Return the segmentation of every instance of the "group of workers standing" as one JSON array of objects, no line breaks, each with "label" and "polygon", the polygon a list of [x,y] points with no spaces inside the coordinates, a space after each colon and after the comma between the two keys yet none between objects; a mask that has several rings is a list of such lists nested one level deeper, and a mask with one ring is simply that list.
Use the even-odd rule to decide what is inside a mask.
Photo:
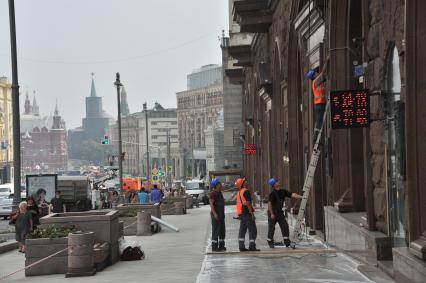
[{"label": "group of workers standing", "polygon": [[[246,187],[247,183],[246,178],[240,178],[236,180],[235,185],[238,189],[236,201],[236,208],[237,214],[240,224],[238,239],[240,251],[260,251],[256,247],[257,230],[251,193]],[[283,238],[283,245],[289,247],[291,243],[289,236],[289,227],[284,214],[283,209],[285,198],[289,198],[302,199],[302,196],[279,187],[279,181],[275,178],[268,179],[268,184],[271,188],[268,200],[268,228],[267,241],[270,248],[273,248],[280,243],[274,243],[274,233],[276,224],[279,223]],[[226,251],[225,242],[225,215],[224,210],[225,202],[221,191],[222,185],[218,179],[211,180],[211,187],[213,191],[210,195],[211,216],[212,224],[212,251]],[[327,77],[327,69],[329,62],[329,57],[328,57],[321,71],[318,67],[309,71],[306,75],[311,82],[311,87],[313,98],[315,117],[315,126],[313,136],[313,141],[316,142],[322,127],[327,101],[326,87]],[[249,249],[245,248],[245,236],[248,229],[249,235]]]},{"label": "group of workers standing", "polygon": [[[244,178],[238,178],[235,183],[238,190],[236,198],[236,207],[237,217],[240,223],[238,238],[239,248],[240,252],[251,251],[260,251],[256,247],[257,229],[251,192],[247,188],[247,180]],[[285,198],[290,198],[301,199],[302,196],[279,187],[279,183],[276,178],[272,178],[267,182],[271,189],[268,200],[268,230],[267,241],[270,248],[275,248],[274,237],[275,226],[278,222],[282,233],[284,246],[290,246],[289,231],[289,227],[284,215],[283,209]],[[218,179],[212,179],[210,186],[213,189],[209,196],[211,211],[212,233],[211,243],[213,252],[226,251],[225,242],[226,229],[225,224],[225,201],[222,192],[222,185]],[[247,250],[245,244],[245,236],[248,230],[249,236],[249,246]]]}]

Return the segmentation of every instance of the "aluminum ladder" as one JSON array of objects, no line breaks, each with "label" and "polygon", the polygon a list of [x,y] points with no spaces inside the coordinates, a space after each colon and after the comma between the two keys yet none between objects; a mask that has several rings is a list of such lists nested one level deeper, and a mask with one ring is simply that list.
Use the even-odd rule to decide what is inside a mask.
[{"label": "aluminum ladder", "polygon": [[295,248],[297,243],[301,241],[303,237],[302,224],[304,219],[305,213],[306,208],[309,197],[310,191],[312,187],[316,169],[321,151],[319,146],[322,135],[324,131],[324,126],[329,106],[329,101],[326,105],[323,116],[323,119],[321,127],[317,136],[315,142],[309,165],[305,179],[303,187],[303,194],[302,199],[293,233],[290,238],[291,242],[290,247]]}]

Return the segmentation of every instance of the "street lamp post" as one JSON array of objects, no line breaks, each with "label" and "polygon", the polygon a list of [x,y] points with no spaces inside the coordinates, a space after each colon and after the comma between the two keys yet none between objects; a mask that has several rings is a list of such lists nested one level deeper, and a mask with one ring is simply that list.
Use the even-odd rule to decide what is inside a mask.
[{"label": "street lamp post", "polygon": [[146,101],[143,105],[143,110],[145,113],[145,123],[146,143],[147,165],[147,173],[148,185],[150,182],[149,183],[150,176],[150,169],[149,152],[149,142],[148,125],[148,114],[147,105]]},{"label": "street lamp post", "polygon": [[14,0],[9,0],[9,9],[10,31],[11,52],[12,74],[12,100],[13,130],[13,137],[14,179],[14,193],[13,206],[16,207],[18,206],[21,200],[21,174],[20,133],[19,89],[18,79],[17,60],[16,35],[15,15]]},{"label": "street lamp post", "polygon": [[117,90],[117,97],[118,117],[118,144],[119,148],[118,153],[119,171],[119,175],[120,193],[122,197],[123,195],[123,176],[122,155],[122,146],[121,125],[121,104],[120,93],[120,89],[122,85],[120,81],[120,75],[117,71],[116,76],[116,80],[114,84],[116,86]]}]

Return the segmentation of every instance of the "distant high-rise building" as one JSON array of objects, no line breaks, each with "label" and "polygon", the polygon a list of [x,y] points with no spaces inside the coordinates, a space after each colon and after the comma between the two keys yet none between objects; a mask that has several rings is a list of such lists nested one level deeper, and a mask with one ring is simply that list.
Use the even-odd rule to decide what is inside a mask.
[{"label": "distant high-rise building", "polygon": [[[169,172],[172,177],[180,177],[179,172],[180,163],[179,162],[179,146],[178,135],[177,116],[176,109],[166,109],[156,102],[154,108],[144,111],[133,113],[122,118],[122,126],[121,131],[123,144],[122,148],[125,153],[125,159],[123,162],[123,173],[135,176],[146,176],[147,172],[146,163],[146,123],[146,115],[148,118],[148,139],[150,163],[150,170],[155,167],[164,170],[169,157]],[[113,146],[117,146],[118,135],[117,124],[115,124],[109,128],[108,133]],[[167,151],[168,143],[167,136],[169,137],[170,147],[170,156],[167,156]]]},{"label": "distant high-rise building", "polygon": [[211,64],[200,67],[202,68],[194,70],[191,74],[187,75],[187,90],[191,90],[208,87],[208,86],[221,84],[223,79],[222,72],[222,66],[215,64]]},{"label": "distant high-rise building", "polygon": [[206,134],[207,128],[218,120],[219,115],[223,110],[223,95],[222,72],[222,67],[218,65],[207,65],[192,73],[187,76],[189,90],[176,93],[177,101],[177,112],[179,131],[179,145],[181,152],[180,165],[180,176],[190,176],[194,177],[201,176],[206,176],[210,168],[207,167]]}]

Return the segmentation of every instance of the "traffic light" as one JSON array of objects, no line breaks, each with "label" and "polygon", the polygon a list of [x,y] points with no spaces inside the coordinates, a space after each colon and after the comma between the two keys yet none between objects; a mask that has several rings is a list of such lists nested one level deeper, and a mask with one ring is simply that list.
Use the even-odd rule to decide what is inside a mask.
[{"label": "traffic light", "polygon": [[125,156],[126,152],[122,152],[121,158],[123,162],[125,160]]},{"label": "traffic light", "polygon": [[109,138],[106,134],[104,137],[105,138],[101,140],[101,143],[104,145],[109,145]]}]

